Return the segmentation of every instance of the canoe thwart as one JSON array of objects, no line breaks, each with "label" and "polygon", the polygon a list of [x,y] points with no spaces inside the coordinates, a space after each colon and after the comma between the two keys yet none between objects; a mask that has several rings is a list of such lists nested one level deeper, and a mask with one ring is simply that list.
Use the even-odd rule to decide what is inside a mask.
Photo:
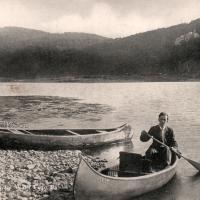
[{"label": "canoe thwart", "polygon": [[74,135],[81,135],[75,132],[70,130],[65,130],[68,132]]},{"label": "canoe thwart", "polygon": [[25,130],[22,131],[25,132],[27,134],[28,134],[35,135],[29,131]]}]

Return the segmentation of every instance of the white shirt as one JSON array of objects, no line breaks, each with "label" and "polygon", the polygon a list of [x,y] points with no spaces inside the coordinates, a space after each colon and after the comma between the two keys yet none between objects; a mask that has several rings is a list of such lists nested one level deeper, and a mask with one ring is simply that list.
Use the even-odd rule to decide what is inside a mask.
[{"label": "white shirt", "polygon": [[165,135],[165,130],[166,126],[163,127],[159,126],[161,130],[162,140],[164,143],[164,135],[165,137],[164,133]]}]

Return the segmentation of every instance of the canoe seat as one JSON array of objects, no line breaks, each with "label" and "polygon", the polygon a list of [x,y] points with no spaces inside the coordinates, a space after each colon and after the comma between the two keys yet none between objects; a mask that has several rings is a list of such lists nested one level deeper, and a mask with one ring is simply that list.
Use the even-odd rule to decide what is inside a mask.
[{"label": "canoe seat", "polygon": [[9,131],[15,134],[24,134],[22,132],[15,129],[8,129]]}]

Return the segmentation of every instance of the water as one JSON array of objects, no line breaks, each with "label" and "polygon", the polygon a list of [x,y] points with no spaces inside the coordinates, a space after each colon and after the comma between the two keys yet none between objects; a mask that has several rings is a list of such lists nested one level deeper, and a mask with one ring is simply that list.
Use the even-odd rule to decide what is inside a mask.
[{"label": "water", "polygon": [[[127,122],[132,126],[134,131],[133,144],[123,145],[125,144],[118,144],[96,149],[88,152],[89,153],[108,159],[110,165],[118,162],[119,151],[133,151],[143,154],[151,142],[143,143],[139,141],[139,136],[142,129],[148,130],[152,125],[157,124],[157,116],[162,111],[169,113],[169,126],[173,127],[180,149],[185,156],[193,160],[200,162],[200,116],[198,112],[200,105],[200,83],[196,82],[185,82],[159,83],[155,82],[151,83],[146,83],[0,83],[0,111],[0,120],[11,120],[21,126],[24,125],[31,128],[59,128],[63,127],[72,128],[104,128],[115,127]],[[200,200],[200,176],[194,168],[182,158],[178,163],[177,174],[173,180],[164,187],[151,193],[142,196],[134,199],[141,200],[145,200],[149,199],[156,200],[170,200],[174,199],[179,200]]]}]

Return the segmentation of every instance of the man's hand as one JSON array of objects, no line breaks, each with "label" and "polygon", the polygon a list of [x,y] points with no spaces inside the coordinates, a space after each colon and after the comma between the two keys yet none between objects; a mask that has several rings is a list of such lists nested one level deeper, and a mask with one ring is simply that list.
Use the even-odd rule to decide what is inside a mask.
[{"label": "man's hand", "polygon": [[179,159],[181,158],[181,152],[177,149],[173,147],[170,147],[170,149],[174,152],[175,152]]}]

